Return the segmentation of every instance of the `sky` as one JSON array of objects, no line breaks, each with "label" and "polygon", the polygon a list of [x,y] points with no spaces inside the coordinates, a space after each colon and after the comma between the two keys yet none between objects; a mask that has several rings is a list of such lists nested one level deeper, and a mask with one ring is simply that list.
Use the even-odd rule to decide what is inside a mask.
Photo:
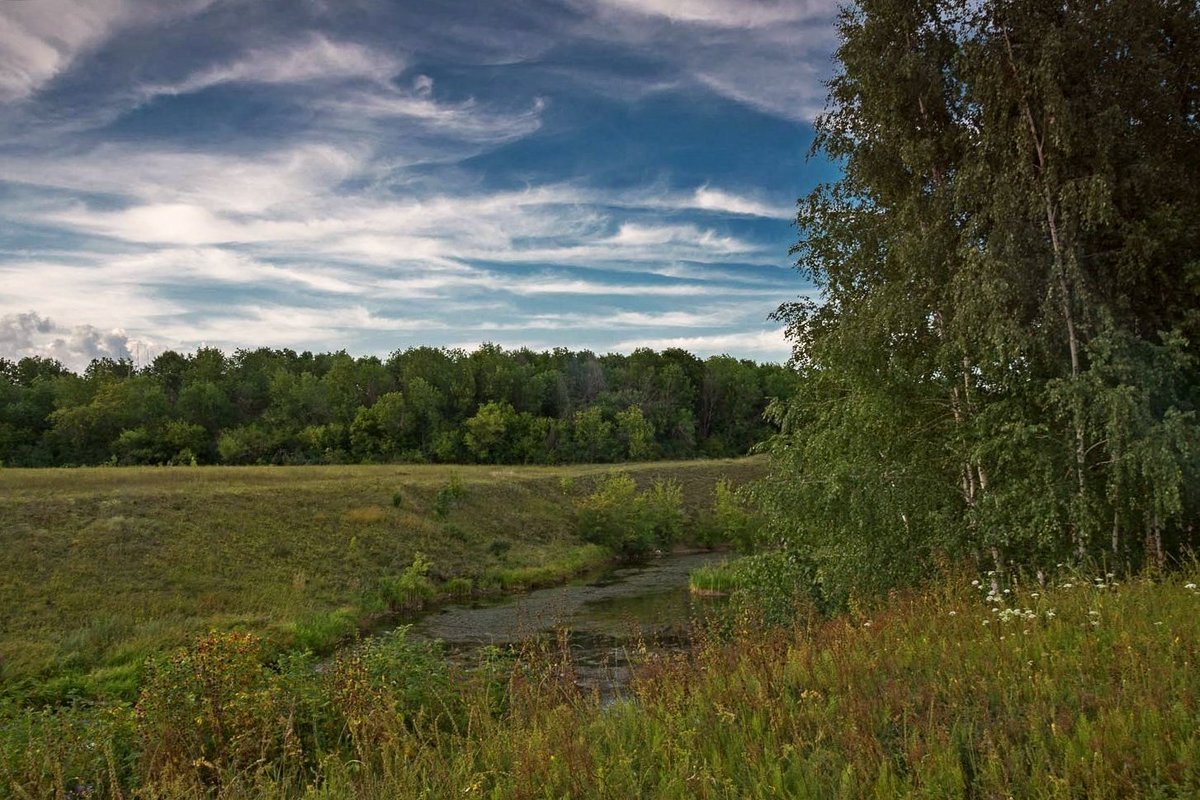
[{"label": "sky", "polygon": [[808,154],[836,43],[831,0],[0,0],[0,357],[51,356],[78,370],[94,357],[131,358],[142,364],[165,349],[272,347],[382,355],[415,345],[591,349],[601,354],[652,346],[781,362],[790,352],[779,326],[767,317],[781,303],[811,292],[789,259],[796,199],[837,174],[834,165]]}]

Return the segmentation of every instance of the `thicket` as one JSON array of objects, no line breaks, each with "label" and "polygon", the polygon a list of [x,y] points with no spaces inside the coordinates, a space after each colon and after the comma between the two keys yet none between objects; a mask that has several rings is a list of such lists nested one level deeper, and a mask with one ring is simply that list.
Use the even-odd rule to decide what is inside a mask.
[{"label": "thicket", "polygon": [[762,416],[769,399],[790,397],[796,374],[783,366],[717,356],[702,360],[679,349],[598,356],[590,352],[512,350],[486,345],[473,352],[426,347],[397,351],[387,359],[269,349],[240,350],[229,356],[209,347],[188,356],[166,351],[141,369],[128,362],[97,359],[79,376],[52,360],[30,357],[14,362],[0,359],[0,466],[43,466],[113,464],[270,464],[387,462],[572,463],[743,455],[774,430]]}]

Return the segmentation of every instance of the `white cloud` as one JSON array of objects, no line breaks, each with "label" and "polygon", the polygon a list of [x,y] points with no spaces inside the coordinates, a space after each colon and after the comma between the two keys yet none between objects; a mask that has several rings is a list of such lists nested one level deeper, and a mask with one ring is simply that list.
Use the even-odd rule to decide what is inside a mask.
[{"label": "white cloud", "polygon": [[781,219],[789,219],[795,215],[790,208],[771,205],[751,198],[730,193],[704,185],[696,189],[691,199],[692,207],[700,209],[739,215]]},{"label": "white cloud", "polygon": [[210,4],[211,0],[11,0],[0,5],[0,102],[24,99],[34,94],[67,69],[84,53],[96,48],[118,31],[131,26],[166,21],[195,14]]},{"label": "white cloud", "polygon": [[761,359],[783,361],[791,356],[791,347],[782,328],[769,330],[742,332],[744,331],[692,336],[629,339],[615,343],[611,348],[620,352],[628,352],[640,347],[647,347],[658,350],[670,348],[681,348],[699,355],[714,355],[735,353],[739,355],[752,355]]},{"label": "white cloud", "polygon": [[597,0],[601,7],[641,16],[662,17],[673,22],[731,28],[758,28],[803,20],[827,12],[831,4],[826,2],[806,2],[802,0]]},{"label": "white cloud", "polygon": [[96,358],[133,359],[149,352],[152,345],[130,337],[124,330],[118,328],[105,330],[89,324],[77,324],[65,329],[35,311],[0,315],[0,357],[16,360],[29,356],[52,357],[75,371],[81,370]]},{"label": "white cloud", "polygon": [[374,50],[357,43],[337,41],[320,34],[311,33],[287,44],[249,50],[243,57],[226,64],[216,65],[199,71],[175,83],[154,84],[141,87],[147,97],[163,94],[184,94],[227,83],[289,84],[315,82],[333,82],[351,79],[361,79],[382,83],[404,70],[404,61],[395,54]]},{"label": "white cloud", "polygon": [[85,3],[68,0],[36,0],[36,2],[8,2],[0,6],[0,101],[20,99],[29,96],[67,67],[81,51],[101,41],[115,27],[129,17],[130,5],[122,0],[97,0]]},{"label": "white cloud", "polygon": [[586,27],[590,36],[651,48],[697,85],[770,114],[795,121],[810,121],[823,107],[826,90],[823,82],[830,72],[837,40],[833,22],[839,8],[836,0],[596,0],[578,0],[592,15]]}]

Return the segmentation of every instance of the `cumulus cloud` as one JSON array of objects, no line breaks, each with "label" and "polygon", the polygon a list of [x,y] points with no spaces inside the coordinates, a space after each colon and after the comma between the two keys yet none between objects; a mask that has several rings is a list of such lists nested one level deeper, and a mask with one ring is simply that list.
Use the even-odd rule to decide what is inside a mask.
[{"label": "cumulus cloud", "polygon": [[40,334],[47,334],[54,330],[53,324],[49,319],[42,317],[35,312],[25,312],[0,316],[0,353],[15,355],[27,355],[32,351]]},{"label": "cumulus cloud", "polygon": [[130,337],[123,329],[104,330],[89,324],[80,324],[64,328],[35,311],[0,315],[0,356],[14,361],[29,356],[36,356],[52,358],[75,370],[81,370],[96,358],[133,359],[150,353],[153,345]]}]

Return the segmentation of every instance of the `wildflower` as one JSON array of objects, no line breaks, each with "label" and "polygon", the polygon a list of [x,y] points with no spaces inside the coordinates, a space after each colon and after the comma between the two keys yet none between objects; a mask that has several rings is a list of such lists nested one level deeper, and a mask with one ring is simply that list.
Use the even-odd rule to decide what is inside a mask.
[{"label": "wildflower", "polygon": [[1006,588],[1003,591],[1004,594],[1010,594],[1010,589]]},{"label": "wildflower", "polygon": [[981,582],[977,579],[974,580],[970,583],[974,586],[979,586]]},{"label": "wildflower", "polygon": [[956,616],[957,611],[952,610],[947,614],[950,616]]},{"label": "wildflower", "polygon": [[1184,588],[1190,590],[1194,590],[1198,587],[1196,583],[1187,583]]},{"label": "wildflower", "polygon": [[986,619],[983,619],[982,622],[983,625],[988,625],[990,624],[990,620]]},{"label": "wildflower", "polygon": [[1055,610],[1051,609],[1046,612],[1046,615],[1047,619],[1051,619],[1055,618],[1056,614]]},{"label": "wildflower", "polygon": [[868,620],[863,623],[863,627],[869,627],[871,626],[871,622]]},{"label": "wildflower", "polygon": [[1040,594],[1037,592],[1032,592],[1030,596],[1032,597],[1030,598],[1036,599],[1040,597]]}]

